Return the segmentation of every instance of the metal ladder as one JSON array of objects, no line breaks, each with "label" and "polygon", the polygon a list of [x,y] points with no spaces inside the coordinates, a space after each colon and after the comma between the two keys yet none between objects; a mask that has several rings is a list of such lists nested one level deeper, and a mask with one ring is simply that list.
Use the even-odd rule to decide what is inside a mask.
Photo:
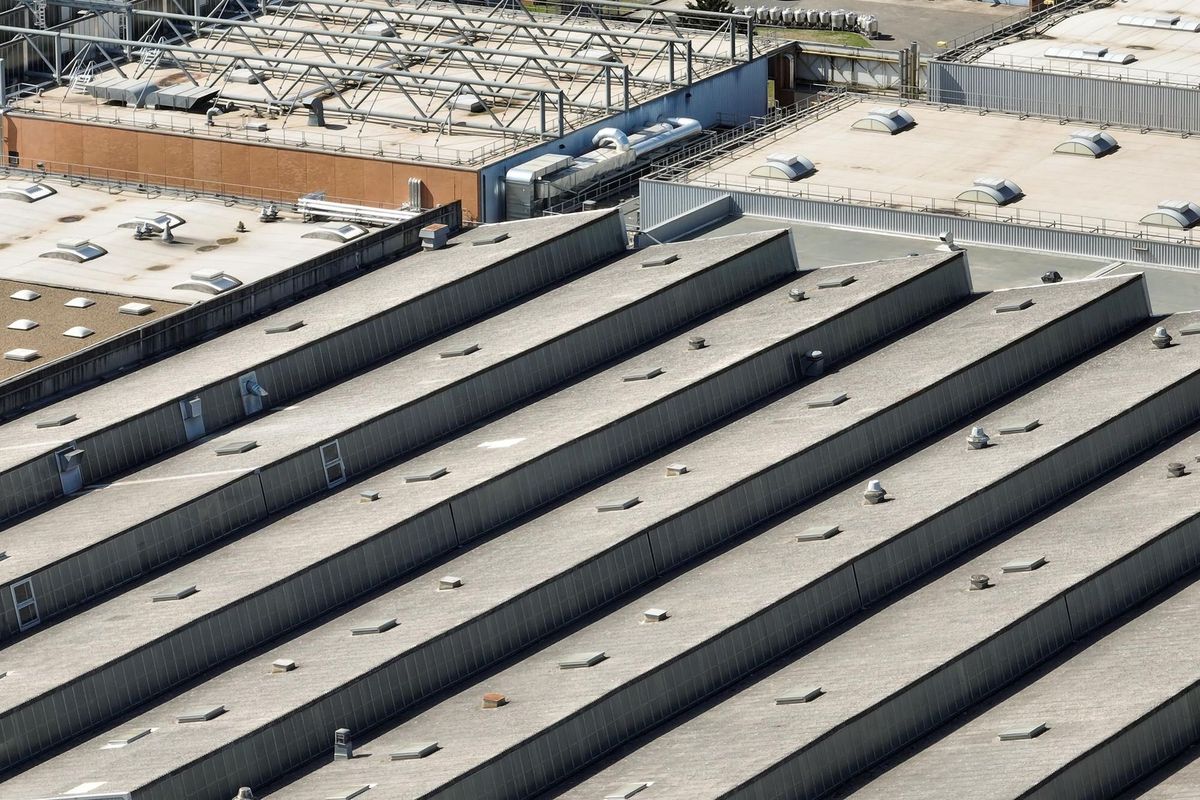
[{"label": "metal ladder", "polygon": [[97,67],[95,61],[89,61],[84,65],[77,64],[71,73],[68,91],[68,95],[84,95],[88,94],[88,88],[93,82],[97,71]]}]

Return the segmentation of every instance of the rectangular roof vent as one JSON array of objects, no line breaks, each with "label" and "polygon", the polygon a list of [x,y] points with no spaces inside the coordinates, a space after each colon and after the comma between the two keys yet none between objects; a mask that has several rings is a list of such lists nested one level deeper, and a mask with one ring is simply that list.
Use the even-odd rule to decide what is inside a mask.
[{"label": "rectangular roof vent", "polygon": [[94,300],[82,297],[75,297],[65,302],[63,306],[73,308],[87,308],[96,304]]},{"label": "rectangular roof vent", "polygon": [[816,397],[806,401],[807,408],[819,408],[835,406],[840,404],[848,399],[848,395],[843,392],[839,392]]},{"label": "rectangular roof vent", "polygon": [[627,510],[640,503],[640,498],[636,496],[627,499],[602,502],[595,507],[598,512],[606,512]]},{"label": "rectangular roof vent", "polygon": [[679,260],[678,254],[672,253],[649,257],[641,262],[641,267],[655,267],[669,265]]},{"label": "rectangular roof vent", "polygon": [[796,542],[827,540],[840,533],[840,527],[837,525],[822,525],[808,528],[796,535]]},{"label": "rectangular roof vent", "polygon": [[153,311],[153,307],[145,303],[132,302],[121,305],[118,309],[119,314],[142,316],[149,314]]},{"label": "rectangular roof vent", "polygon": [[1046,723],[1036,723],[1038,724],[1018,727],[999,733],[998,736],[1001,741],[1010,741],[1032,739],[1037,737],[1048,730]]},{"label": "rectangular roof vent", "polygon": [[265,334],[275,334],[288,332],[292,332],[306,325],[303,320],[297,320],[292,322],[273,325],[264,329]]},{"label": "rectangular roof vent", "polygon": [[444,467],[437,467],[424,472],[412,473],[402,476],[403,483],[410,483],[432,481],[448,474],[448,469]]},{"label": "rectangular roof vent", "polygon": [[104,747],[106,749],[125,747],[148,735],[152,732],[150,728],[137,728],[126,731],[107,741]]},{"label": "rectangular roof vent", "polygon": [[438,742],[435,741],[431,742],[422,742],[403,745],[401,749],[390,754],[390,761],[421,759],[435,752],[440,749]]},{"label": "rectangular roof vent", "polygon": [[152,602],[163,602],[179,600],[183,599],[197,593],[198,589],[195,585],[190,585],[156,593],[152,597]]},{"label": "rectangular roof vent", "polygon": [[39,357],[39,353],[36,349],[20,348],[15,349],[4,352],[4,358],[11,361],[28,362],[35,360]]},{"label": "rectangular roof vent", "polygon": [[1012,561],[1005,564],[1001,567],[1003,573],[1027,572],[1036,570],[1047,563],[1045,557],[1039,557],[1031,559],[1021,559]]},{"label": "rectangular roof vent", "polygon": [[223,705],[197,709],[178,715],[176,719],[178,723],[188,723],[209,721],[227,712],[227,708]]},{"label": "rectangular roof vent", "polygon": [[244,453],[254,449],[258,446],[256,441],[250,441],[230,442],[217,447],[214,452],[219,456],[221,456]]},{"label": "rectangular roof vent", "polygon": [[1029,298],[1019,301],[1005,303],[995,307],[995,313],[1006,313],[1024,310],[1034,305],[1034,301]]},{"label": "rectangular roof vent", "polygon": [[829,278],[821,281],[817,284],[819,289],[840,288],[855,282],[855,276],[850,275],[839,278]]},{"label": "rectangular roof vent", "polygon": [[605,651],[595,651],[593,652],[584,652],[571,654],[565,658],[558,661],[559,668],[564,670],[569,669],[589,668],[601,662],[607,658]]},{"label": "rectangular roof vent", "polygon": [[507,240],[510,235],[504,231],[499,233],[493,233],[489,235],[482,235],[472,240],[472,246],[478,246],[494,244]]},{"label": "rectangular roof vent", "polygon": [[1003,424],[999,428],[999,433],[1002,435],[1026,433],[1032,431],[1041,425],[1040,420],[1036,419],[1023,422],[1016,422]]},{"label": "rectangular roof vent", "polygon": [[823,694],[822,688],[818,686],[804,687],[792,691],[775,699],[775,705],[781,705],[798,704],[811,702],[819,697]]},{"label": "rectangular roof vent", "polygon": [[652,379],[664,373],[663,369],[658,367],[643,371],[629,374],[622,377],[623,382],[629,382],[647,380]]},{"label": "rectangular roof vent", "polygon": [[651,785],[649,782],[636,782],[623,785],[605,795],[604,800],[628,800]]},{"label": "rectangular roof vent", "polygon": [[371,623],[360,625],[350,629],[353,636],[378,634],[383,633],[397,627],[398,623],[396,618],[390,618]]},{"label": "rectangular roof vent", "polygon": [[11,299],[29,302],[39,299],[42,296],[37,292],[30,289],[22,289],[10,295]]},{"label": "rectangular roof vent", "polygon": [[79,419],[76,414],[71,413],[53,417],[43,418],[35,423],[36,428],[41,429],[64,426]]},{"label": "rectangular roof vent", "polygon": [[439,353],[439,358],[445,359],[448,358],[460,357],[468,355],[478,351],[480,347],[477,343],[473,343],[460,347],[446,350]]}]

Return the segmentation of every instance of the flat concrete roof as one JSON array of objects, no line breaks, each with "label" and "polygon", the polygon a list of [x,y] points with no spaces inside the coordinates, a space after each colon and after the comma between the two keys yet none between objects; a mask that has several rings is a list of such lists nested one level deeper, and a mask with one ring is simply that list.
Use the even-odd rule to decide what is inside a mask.
[{"label": "flat concrete roof", "polygon": [[[0,381],[10,378],[134,328],[186,307],[182,304],[133,295],[108,294],[99,291],[67,289],[29,282],[0,279],[0,335],[0,354],[17,349],[32,349],[38,351],[38,357],[31,361],[0,360]],[[152,311],[142,316],[118,313],[119,307],[132,301],[150,305]],[[64,335],[66,331],[81,326],[95,332],[83,338]],[[20,330],[10,327],[20,319],[36,322],[37,326],[29,330]],[[32,301],[15,299],[11,296],[28,289],[40,296]],[[83,308],[64,305],[78,297],[91,302]]]},{"label": "flat concrete roof", "polygon": [[[191,289],[173,288],[189,281],[192,271],[218,269],[248,284],[343,246],[335,241],[301,238],[320,227],[317,223],[304,223],[298,215],[281,210],[279,222],[264,224],[258,221],[258,207],[250,202],[236,205],[198,197],[190,200],[169,193],[151,197],[128,188],[116,193],[84,185],[74,186],[62,179],[42,181],[57,193],[31,203],[0,199],[0,249],[0,279],[187,304],[210,300],[214,295]],[[140,217],[153,218],[164,212],[176,215],[186,222],[173,228],[175,244],[164,243],[158,236],[146,241],[135,240],[132,229],[117,227]],[[83,263],[39,256],[55,250],[58,242],[87,240],[107,250],[107,254]],[[32,182],[24,178],[0,179],[0,188],[28,186]],[[245,232],[236,231],[239,221],[249,229]]]},{"label": "flat concrete roof", "polygon": [[[805,118],[793,126],[695,169],[677,181],[848,202],[955,213],[1035,224],[1058,221],[1075,226],[1095,227],[1102,219],[1122,224],[1106,226],[1109,233],[1125,231],[1132,235],[1145,231],[1186,235],[1183,231],[1139,225],[1139,220],[1167,199],[1200,200],[1186,170],[1179,167],[1200,157],[1200,141],[1165,134],[1110,128],[1120,149],[1100,159],[1054,153],[1054,148],[1086,125],[1064,126],[1055,121],[948,107],[912,102],[904,107],[915,117],[916,126],[894,135],[850,129],[852,124],[876,108],[896,104],[885,99],[867,98],[821,116]],[[1003,207],[956,200],[977,178],[996,177],[1015,181],[1025,196]],[[816,173],[795,182],[749,175],[776,153],[803,155],[815,163]]]},{"label": "flat concrete roof", "polygon": [[[811,329],[916,275],[934,269],[944,258],[927,258],[872,265],[873,280],[855,282],[844,292],[815,292],[801,319],[778,313],[787,290],[776,290],[566,389],[507,419],[503,433],[486,426],[462,445],[449,445],[438,450],[449,463],[466,463],[470,456],[498,450],[519,454],[513,458],[497,459],[499,467],[508,468],[531,461],[539,453],[653,403],[799,331]],[[6,652],[9,659],[46,661],[47,667],[12,685],[4,708],[11,708],[158,637],[286,576],[291,565],[256,554],[275,537],[269,530],[178,569],[160,579],[162,584],[195,584],[206,589],[186,604],[173,604],[150,619],[131,613],[125,626],[113,621],[114,608],[142,608],[146,598],[137,593],[124,593],[9,646]],[[346,488],[305,515],[304,530],[321,531],[344,518],[347,498],[353,498],[362,487]],[[530,452],[526,437],[504,436],[515,427],[525,428],[520,418],[550,420],[557,431]],[[664,367],[665,375],[634,390],[618,378],[630,371],[629,360]],[[700,331],[711,341],[700,360],[684,343]],[[830,269],[800,278],[794,285],[811,288],[821,279],[850,270]],[[111,635],[101,642],[93,642],[95,625],[102,618]],[[277,524],[286,536],[295,536],[296,528],[284,519]],[[475,471],[477,482],[495,475],[494,467]],[[392,470],[400,475],[414,471],[408,464]],[[379,521],[368,519],[367,530],[374,530]],[[499,442],[503,447],[482,447],[480,443]],[[384,494],[386,504],[395,502],[394,495]],[[374,477],[369,486],[383,486]]]},{"label": "flat concrete roof", "polygon": [[[1178,83],[1193,87],[1200,74],[1200,33],[1190,31],[1118,25],[1118,19],[1128,16],[1180,18],[1184,21],[1200,21],[1200,3],[1195,0],[1123,0],[1105,6],[1070,15],[1041,32],[1040,36],[1003,44],[972,60],[983,63],[1120,78]],[[1087,47],[1107,47],[1111,52],[1130,53],[1138,59],[1130,64],[1095,64],[1083,61],[1045,58],[1048,47],[1072,48]]]},{"label": "flat concrete roof", "polygon": [[[0,425],[0,470],[13,468],[33,458],[53,452],[56,446],[106,429],[204,387],[231,378],[288,353],[308,347],[343,330],[434,291],[440,287],[488,269],[559,236],[565,236],[602,218],[607,212],[593,212],[501,224],[459,234],[444,250],[424,252],[399,260],[269,316],[89,390]],[[79,419],[64,427],[44,430],[30,436],[38,420],[74,414]],[[303,321],[305,326],[284,335],[264,336],[266,327]],[[508,239],[481,247],[471,247],[471,242],[493,236],[500,231],[508,233]]]},{"label": "flat concrete roof", "polygon": [[[546,344],[600,318],[643,301],[668,286],[678,284],[781,236],[781,230],[703,242],[670,244],[657,249],[681,256],[667,267],[647,269],[640,264],[653,250],[636,251],[604,268],[578,278],[514,308],[302,400],[250,420],[112,482],[88,487],[68,501],[9,527],[5,537],[7,558],[0,562],[0,584],[34,572],[199,499],[242,476],[316,446],[402,406],[422,400],[496,364]],[[656,394],[686,381],[689,350],[675,341],[672,349],[661,347],[657,357],[662,367],[678,373],[671,381],[654,381]],[[884,285],[944,259],[921,259],[917,264],[886,271]],[[224,444],[253,440],[259,445],[246,453],[219,456],[214,452]],[[441,359],[438,353],[467,344],[482,345],[470,358]],[[746,338],[757,344],[777,337],[777,327],[766,325]],[[567,430],[583,418],[584,409],[575,409],[560,427]],[[862,280],[863,290],[847,294],[859,300],[879,287]],[[745,354],[745,349],[722,348],[724,358]],[[743,321],[762,315],[764,303],[759,303]],[[613,380],[612,374],[587,385],[595,388]],[[612,409],[602,405],[594,411],[606,420]],[[399,467],[395,479],[414,470]],[[351,460],[355,455],[343,449],[342,458]],[[838,308],[836,300],[825,307]],[[771,312],[779,302],[773,297]]]},{"label": "flat concrete roof", "polygon": [[[1002,439],[986,452],[964,454],[965,428],[877,474],[895,502],[865,507],[861,483],[648,592],[577,631],[358,746],[378,758],[330,763],[280,790],[281,796],[322,797],[339,787],[371,783],[395,797],[417,797],[539,733],[611,692],[758,615],[893,537],[1035,461],[1087,430],[1095,430],[1125,409],[1150,398],[1185,374],[1200,371],[1195,355],[1174,353],[1145,370],[1130,370],[1130,363],[1147,364],[1148,330],[985,417],[983,423],[1041,415],[1048,418],[1041,434]],[[803,740],[805,732],[853,706],[870,707],[888,690],[924,676],[1118,558],[1124,557],[1176,522],[1200,514],[1200,499],[1179,482],[1166,481],[1157,459],[1137,472],[1140,481],[1096,492],[1118,510],[1110,535],[1099,541],[1081,513],[1069,523],[1011,540],[887,608],[728,704],[713,710],[707,725],[685,723],[567,794],[581,799],[602,797],[619,784],[653,779],[655,797],[688,798],[720,796]],[[999,565],[1030,554],[1047,556],[1051,564],[1028,576],[998,576],[996,590],[979,595],[965,591],[968,575],[982,571],[997,574]],[[802,684],[822,686],[827,693],[798,724],[796,709],[774,707],[774,698]],[[438,741],[442,750],[417,764],[391,764],[382,757],[414,741]],[[556,662],[571,653],[605,651],[607,660],[589,669],[562,673]],[[839,523],[844,532],[824,542],[796,543],[796,534],[817,523]],[[487,691],[502,691],[511,701],[501,713],[480,710],[479,698]],[[1086,407],[1068,417],[1053,415],[1064,395],[1089,397]],[[643,609],[665,608],[670,616],[663,624],[639,625]],[[1167,321],[1171,328],[1197,321],[1199,314]],[[1200,441],[1199,436],[1175,448],[1180,455]]]},{"label": "flat concrete roof", "polygon": [[[480,603],[490,606],[616,546],[826,438],[851,427],[1078,308],[1127,285],[1132,277],[1014,290],[1038,301],[1015,318],[994,313],[994,305],[1016,296],[1005,292],[989,295],[754,413],[556,508],[519,527],[519,535],[505,535],[472,550],[436,571],[456,573],[479,585],[479,591],[448,592],[460,622],[477,615]],[[346,680],[389,661],[444,628],[428,598],[436,590],[426,574],[395,591],[413,596],[409,605],[396,605],[395,593],[387,594],[149,709],[128,723],[162,728],[152,746],[116,756],[99,748],[107,735],[86,742],[9,780],[6,789],[29,794],[103,778],[106,789],[142,785],[335,689]],[[488,441],[544,439],[554,419],[536,404],[454,442],[458,456],[443,448],[417,458],[372,483],[394,502],[356,504],[356,511],[371,515],[380,529],[430,506],[430,500],[477,483],[479,470],[495,468],[480,456],[479,445]],[[268,546],[267,531],[275,541],[271,549],[210,572],[210,580],[223,580],[271,559],[287,572],[294,572],[325,547],[344,549],[356,523],[345,513],[340,524],[311,527],[305,523],[322,504],[316,504],[213,554],[228,557],[247,546]],[[184,736],[170,720],[175,711],[205,703],[225,703],[231,711]],[[352,648],[344,648],[346,628],[377,616],[385,607],[403,623],[385,636],[365,637]],[[435,466],[450,466],[451,473],[437,481],[403,488],[397,474]],[[697,468],[667,494],[656,493],[665,464],[679,461]],[[306,663],[296,680],[273,680],[262,665],[282,656]],[[855,399],[814,413],[804,402],[835,388]],[[628,512],[595,516],[599,502],[636,495],[643,501]],[[523,447],[487,449],[487,461],[519,458]],[[894,362],[912,365],[901,373],[881,367]],[[525,565],[522,570],[496,570],[496,563]],[[306,548],[293,547],[302,530]],[[587,532],[583,538],[565,535],[572,530]],[[795,435],[779,436],[782,423]],[[421,608],[419,613],[405,614],[403,608]]]}]

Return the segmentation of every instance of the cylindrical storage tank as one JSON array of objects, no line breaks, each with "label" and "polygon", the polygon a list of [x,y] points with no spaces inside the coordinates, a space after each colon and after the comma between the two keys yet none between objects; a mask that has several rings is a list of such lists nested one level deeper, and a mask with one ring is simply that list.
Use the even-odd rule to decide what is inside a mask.
[{"label": "cylindrical storage tank", "polygon": [[820,10],[809,10],[807,13],[807,21],[809,25],[816,26],[820,24],[821,14]]},{"label": "cylindrical storage tank", "polygon": [[853,30],[857,29],[858,19],[859,15],[855,12],[851,11],[847,11],[846,14],[845,28],[848,30]]},{"label": "cylindrical storage tank", "polygon": [[829,10],[822,10],[820,13],[820,24],[823,26],[827,26],[831,25],[832,15]]},{"label": "cylindrical storage tank", "polygon": [[846,23],[846,13],[842,10],[836,10],[831,13],[831,23],[834,28],[839,30],[844,28]]},{"label": "cylindrical storage tank", "polygon": [[770,15],[768,7],[761,6],[757,8],[756,17],[757,21],[762,22],[769,22]]},{"label": "cylindrical storage tank", "polygon": [[782,21],[782,14],[781,10],[777,7],[772,7],[770,10],[770,18],[771,22],[778,24]]},{"label": "cylindrical storage tank", "polygon": [[790,8],[784,8],[782,11],[782,17],[781,21],[784,26],[791,27],[794,25],[795,19],[795,12]]},{"label": "cylindrical storage tank", "polygon": [[865,31],[871,38],[877,35],[879,30],[879,26],[877,18],[871,15],[865,27]]}]

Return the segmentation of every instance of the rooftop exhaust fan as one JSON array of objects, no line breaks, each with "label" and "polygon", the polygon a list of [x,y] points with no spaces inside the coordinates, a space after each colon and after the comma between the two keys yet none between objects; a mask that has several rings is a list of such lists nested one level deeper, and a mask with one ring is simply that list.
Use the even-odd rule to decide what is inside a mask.
[{"label": "rooftop exhaust fan", "polygon": [[1140,220],[1141,224],[1186,229],[1193,227],[1200,221],[1200,206],[1190,201],[1174,200],[1167,200],[1159,203],[1156,210],[1146,215]]},{"label": "rooftop exhaust fan", "polygon": [[1136,56],[1130,53],[1112,52],[1106,47],[1048,47],[1044,54],[1046,58],[1112,63],[1126,65],[1137,61]]},{"label": "rooftop exhaust fan", "polygon": [[876,108],[869,112],[867,116],[854,122],[851,127],[858,130],[887,133],[893,135],[916,125],[913,116],[906,109],[894,108]]},{"label": "rooftop exhaust fan", "polygon": [[1105,131],[1078,130],[1072,133],[1070,138],[1055,147],[1053,152],[1074,155],[1078,155],[1097,158],[1115,150],[1118,146],[1116,139],[1109,133]]},{"label": "rooftop exhaust fan", "polygon": [[1013,202],[1021,197],[1023,193],[1020,187],[1014,182],[1007,179],[995,177],[982,177],[976,179],[973,186],[959,194],[956,199],[960,201],[1002,206]]},{"label": "rooftop exhaust fan", "polygon": [[815,166],[811,160],[797,154],[775,153],[767,156],[766,163],[751,170],[750,175],[755,176],[795,181],[808,176],[815,172]]},{"label": "rooftop exhaust fan", "polygon": [[57,259],[83,263],[104,255],[108,252],[102,247],[86,240],[58,241],[55,250],[40,254],[39,257]]},{"label": "rooftop exhaust fan", "polygon": [[44,184],[36,183],[32,184],[8,184],[0,185],[0,199],[7,199],[28,203],[37,202],[58,193],[55,189]]},{"label": "rooftop exhaust fan", "polygon": [[240,286],[242,282],[219,269],[196,270],[190,274],[190,280],[171,288],[177,290],[191,290],[216,295]]},{"label": "rooftop exhaust fan", "polygon": [[301,238],[310,239],[321,239],[341,243],[345,243],[367,234],[367,229],[359,225],[351,223],[330,222],[313,231],[303,234]]},{"label": "rooftop exhaust fan", "polygon": [[1186,19],[1182,19],[1178,16],[1162,17],[1138,15],[1125,15],[1118,18],[1118,25],[1135,27],[1154,28],[1192,32],[1200,32],[1200,21]]}]

